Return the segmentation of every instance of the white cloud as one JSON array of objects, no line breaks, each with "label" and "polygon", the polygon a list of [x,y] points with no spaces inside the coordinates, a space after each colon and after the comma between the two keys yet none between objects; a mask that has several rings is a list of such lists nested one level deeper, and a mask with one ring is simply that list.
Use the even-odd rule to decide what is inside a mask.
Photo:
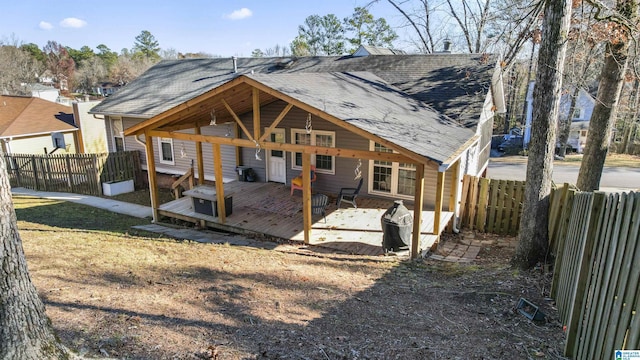
[{"label": "white cloud", "polygon": [[251,10],[247,8],[243,8],[236,10],[229,14],[225,15],[225,19],[226,18],[233,20],[239,20],[247,18],[252,16],[252,14],[253,14]]},{"label": "white cloud", "polygon": [[54,26],[50,23],[45,21],[41,21],[39,24],[39,28],[43,30],[51,30],[53,27]]},{"label": "white cloud", "polygon": [[66,18],[60,22],[60,26],[70,28],[81,28],[87,25],[87,22],[83,20],[76,18]]}]

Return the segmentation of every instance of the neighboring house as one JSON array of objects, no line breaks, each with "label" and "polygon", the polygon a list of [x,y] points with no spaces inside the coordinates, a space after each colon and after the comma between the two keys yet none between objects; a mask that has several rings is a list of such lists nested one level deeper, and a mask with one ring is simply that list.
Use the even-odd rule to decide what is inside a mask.
[{"label": "neighboring house", "polygon": [[74,124],[73,112],[70,107],[34,97],[11,96],[4,95],[0,97],[0,142],[4,153],[24,154],[67,153],[76,153],[79,146],[78,139],[78,129]]},{"label": "neighboring house", "polygon": [[110,82],[103,82],[93,89],[94,93],[97,94],[101,95],[105,97],[109,96],[113,94],[121,88],[121,86],[117,84]]},{"label": "neighboring house", "polygon": [[351,56],[356,57],[374,55],[406,55],[406,52],[402,50],[392,49],[383,47],[379,47],[367,45],[361,45]]},{"label": "neighboring house", "polygon": [[46,85],[38,83],[27,84],[27,88],[31,93],[31,97],[36,97],[53,102],[57,102],[58,98],[60,94],[59,90],[54,87],[50,85]]},{"label": "neighboring house", "polygon": [[[485,55],[400,55],[286,58],[190,59],[160,62],[90,111],[106,116],[110,150],[148,150],[145,165],[161,173],[181,175],[194,163],[202,163],[202,169],[197,169],[197,175],[213,181],[217,170],[226,182],[237,180],[236,166],[250,166],[257,174],[257,180],[289,184],[300,172],[306,158],[318,169],[314,191],[337,193],[341,187],[354,186],[354,171],[360,170],[365,178],[364,195],[415,200],[421,195],[426,207],[433,208],[445,198],[450,207],[457,203],[460,179],[463,174],[482,175],[488,164],[494,112],[503,110],[502,86],[497,58]],[[416,194],[416,183],[423,165],[425,187],[423,194]],[[220,161],[213,162],[217,145],[220,149]],[[196,141],[215,144],[199,148]]]},{"label": "neighboring house", "polygon": [[[566,144],[574,151],[578,153],[582,153],[587,139],[589,124],[592,113],[595,106],[595,100],[587,91],[580,89],[576,100],[574,112],[570,117],[571,104],[574,93],[574,89],[569,89],[564,91],[561,97],[559,111],[559,125],[571,117],[570,133]],[[535,82],[531,81],[529,85],[526,98],[527,106],[526,118],[524,136],[524,147],[526,148],[530,141],[531,133],[531,123],[533,115],[533,91]]]},{"label": "neighboring house", "polygon": [[104,117],[91,114],[88,113],[93,107],[100,103],[100,101],[91,101],[77,102],[73,102],[73,113],[75,122],[79,129],[82,137],[83,151],[85,153],[105,153],[109,152],[108,142],[109,138],[107,137],[106,128]]}]

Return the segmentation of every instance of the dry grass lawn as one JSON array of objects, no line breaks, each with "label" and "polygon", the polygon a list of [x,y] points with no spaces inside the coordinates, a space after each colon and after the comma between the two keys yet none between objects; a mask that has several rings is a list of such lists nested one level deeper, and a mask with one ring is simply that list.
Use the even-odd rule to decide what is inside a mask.
[{"label": "dry grass lawn", "polygon": [[[452,264],[426,260],[404,261],[387,257],[367,257],[338,254],[320,254],[302,249],[288,252],[176,241],[151,234],[129,232],[130,226],[144,221],[75,204],[16,196],[14,200],[30,273],[61,340],[72,349],[89,357],[110,357],[126,359],[549,359],[561,358],[563,333],[552,302],[546,300],[549,276],[538,271],[523,274],[507,266],[511,252],[504,248],[486,246],[475,264]],[[535,324],[516,311],[515,307],[520,296],[540,305],[548,320]]]}]

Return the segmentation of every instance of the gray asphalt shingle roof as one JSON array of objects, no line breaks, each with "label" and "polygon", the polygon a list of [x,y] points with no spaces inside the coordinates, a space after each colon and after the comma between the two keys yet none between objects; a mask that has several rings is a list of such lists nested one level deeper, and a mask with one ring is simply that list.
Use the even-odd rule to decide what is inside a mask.
[{"label": "gray asphalt shingle roof", "polygon": [[432,54],[428,55],[390,55],[355,57],[348,56],[288,58],[237,58],[238,73],[234,73],[232,58],[217,58],[168,60],[160,62],[136,79],[92,109],[92,113],[150,118],[208,91],[242,74],[319,73],[368,71],[415,99],[422,101],[456,121],[468,127],[473,127],[477,124],[486,95],[490,88],[495,61],[491,56],[470,54]]},{"label": "gray asphalt shingle roof", "polygon": [[350,73],[327,73],[247,74],[248,77],[268,87],[327,113],[343,121],[387,140],[401,147],[440,163],[444,161],[474,135],[473,131],[462,127],[437,111],[388,84],[382,79],[368,72],[354,72]]}]

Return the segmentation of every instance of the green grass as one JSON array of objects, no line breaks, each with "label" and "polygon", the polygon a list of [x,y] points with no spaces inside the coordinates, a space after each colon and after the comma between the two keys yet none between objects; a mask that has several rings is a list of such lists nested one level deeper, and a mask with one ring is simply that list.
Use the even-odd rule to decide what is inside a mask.
[{"label": "green grass", "polygon": [[30,223],[46,225],[46,226],[65,229],[86,230],[97,230],[107,232],[124,234],[130,231],[130,226],[149,223],[147,219],[141,219],[120,214],[80,204],[55,200],[18,196],[14,196],[14,206],[18,220]]},{"label": "green grass", "polygon": [[[149,189],[142,189],[130,193],[126,193],[114,196],[106,197],[115,200],[122,201],[135,204],[147,206],[151,206],[150,200]],[[158,196],[159,204],[163,204],[168,202],[174,200],[173,195],[169,189],[159,189]]]}]

